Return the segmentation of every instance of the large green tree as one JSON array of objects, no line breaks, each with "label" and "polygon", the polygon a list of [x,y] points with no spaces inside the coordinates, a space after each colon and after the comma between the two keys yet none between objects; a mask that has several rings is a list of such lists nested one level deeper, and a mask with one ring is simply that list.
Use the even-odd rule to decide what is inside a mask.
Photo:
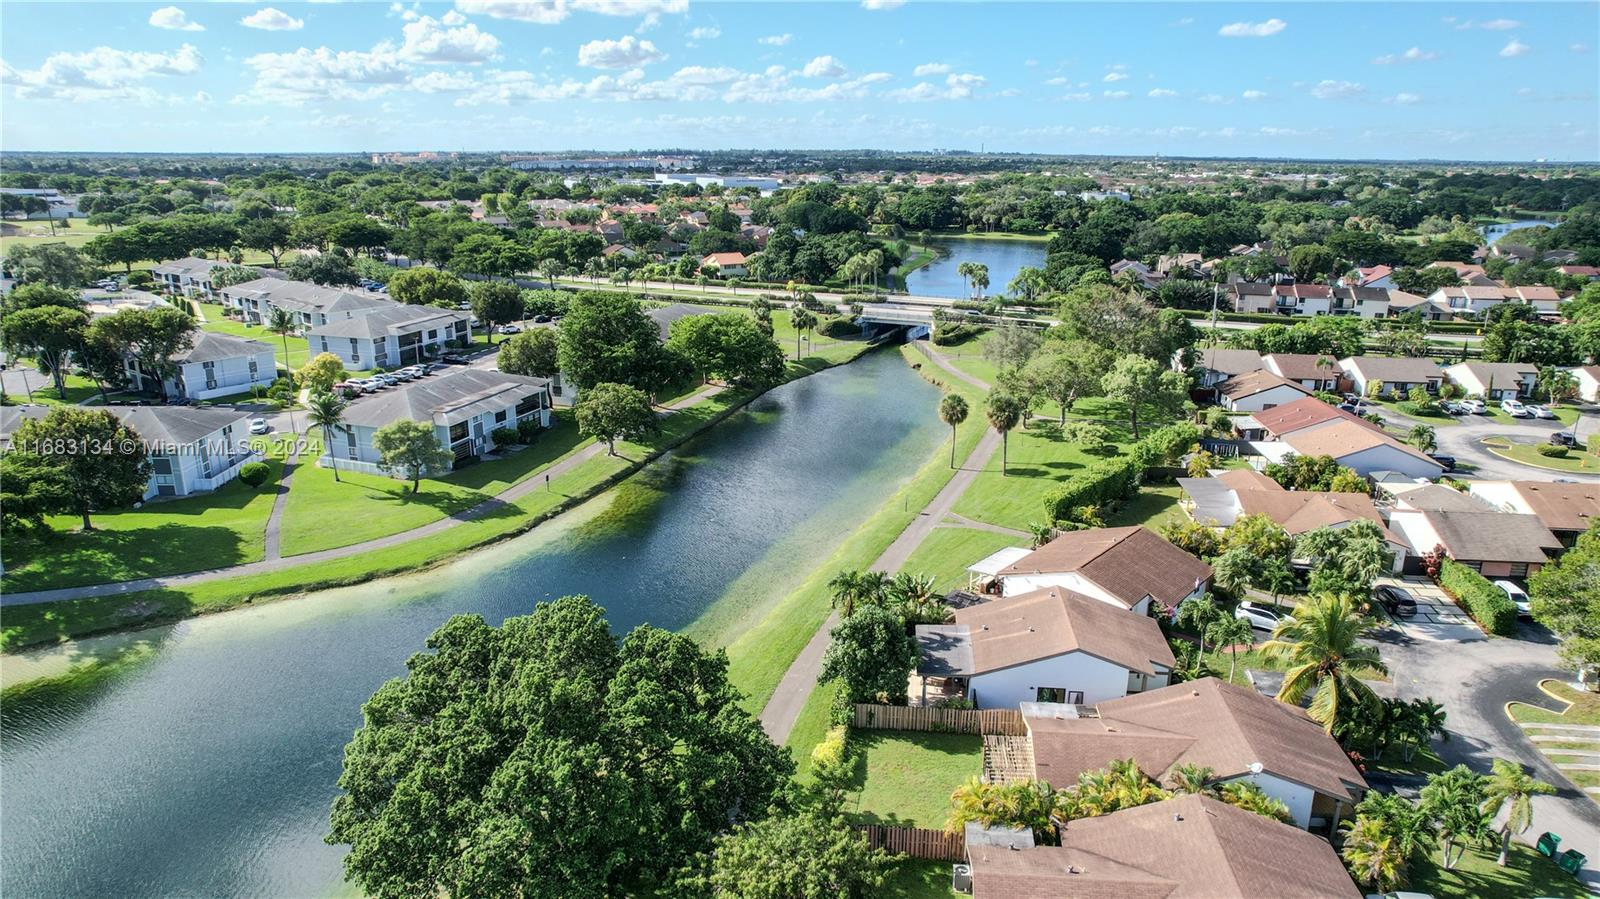
[{"label": "large green tree", "polygon": [[772,744],[728,680],[726,656],[705,651],[689,638],[643,625],[618,642],[599,607],[585,597],[565,597],[493,628],[477,616],[455,615],[428,639],[428,651],[410,657],[405,677],[386,682],[363,707],[363,724],[347,747],[328,840],[349,846],[344,870],[366,894],[382,899],[434,895],[588,899],[650,893],[730,825],[765,814],[794,768],[788,753]]},{"label": "large green tree", "polygon": [[1026,363],[1022,373],[1037,394],[1057,404],[1060,410],[1060,423],[1065,425],[1067,415],[1079,398],[1100,393],[1103,375],[1111,368],[1114,356],[1110,351],[1092,342],[1080,340],[1057,341],[1049,340]]},{"label": "large green tree", "polygon": [[49,305],[21,309],[7,314],[0,329],[0,340],[9,354],[32,357],[40,373],[50,376],[61,400],[66,398],[65,378],[70,357],[82,344],[88,324],[88,317],[83,311],[62,306]]},{"label": "large green tree", "polygon": [[559,326],[560,345],[559,349],[560,369],[582,390],[603,383],[626,384],[651,394],[666,385],[674,374],[674,365],[661,345],[657,325],[644,313],[637,300],[627,294],[588,291],[577,294]]},{"label": "large green tree", "polygon": [[600,383],[581,392],[574,407],[580,436],[606,441],[609,455],[616,455],[615,442],[619,439],[639,439],[652,433],[657,428],[657,419],[648,396],[642,391],[624,384]]},{"label": "large green tree", "polygon": [[497,358],[497,365],[501,371],[526,376],[552,378],[559,374],[559,339],[556,330],[551,328],[533,328],[513,336],[503,344]]},{"label": "large green tree", "polygon": [[84,531],[92,530],[91,512],[127,506],[142,499],[152,470],[141,437],[107,411],[77,406],[56,408],[43,418],[24,420],[12,436],[10,453],[36,457],[27,463],[53,468],[52,483],[65,486],[65,492],[52,488],[46,501],[50,512],[69,512],[80,515]]},{"label": "large green tree", "polygon": [[516,321],[523,317],[525,309],[521,290],[515,284],[501,281],[489,281],[475,284],[470,291],[470,301],[474,315],[482,322],[488,333],[492,345],[495,326]]},{"label": "large green tree", "polygon": [[839,680],[845,701],[856,703],[886,701],[891,704],[903,704],[906,698],[909,676],[916,663],[917,649],[914,641],[907,635],[905,621],[897,612],[875,605],[864,605],[855,609],[833,629],[819,678],[823,682]]},{"label": "large green tree", "polygon": [[468,301],[468,292],[465,283],[454,274],[430,268],[410,268],[401,271],[393,276],[386,285],[391,297],[399,302],[412,305],[428,305],[455,309],[460,303]]},{"label": "large green tree", "polygon": [[1107,399],[1123,404],[1127,410],[1133,438],[1137,440],[1140,435],[1140,421],[1152,418],[1168,418],[1180,414],[1188,401],[1187,383],[1182,375],[1161,364],[1149,356],[1130,353],[1118,358],[1101,381]]},{"label": "large green tree", "polygon": [[1575,670],[1600,670],[1600,521],[1595,521],[1559,559],[1543,566],[1530,578],[1531,612],[1535,619],[1546,626],[1561,639],[1560,654],[1565,663]]},{"label": "large green tree", "polygon": [[717,838],[714,850],[678,878],[677,884],[683,895],[717,897],[724,899],[860,899],[877,896],[894,861],[883,851],[870,848],[863,834],[843,818],[808,809],[795,814],[780,813],[741,826],[731,833]]},{"label": "large green tree", "polygon": [[439,441],[431,423],[402,419],[398,419],[376,430],[373,436],[372,445],[379,455],[379,467],[386,472],[411,481],[411,493],[420,491],[420,479],[427,474],[448,470],[455,459],[452,452]]},{"label": "large green tree", "polygon": [[738,386],[768,386],[781,380],[784,373],[784,354],[771,337],[763,332],[752,317],[739,312],[688,316],[672,323],[667,346],[688,360],[691,365],[704,376],[718,378]]}]

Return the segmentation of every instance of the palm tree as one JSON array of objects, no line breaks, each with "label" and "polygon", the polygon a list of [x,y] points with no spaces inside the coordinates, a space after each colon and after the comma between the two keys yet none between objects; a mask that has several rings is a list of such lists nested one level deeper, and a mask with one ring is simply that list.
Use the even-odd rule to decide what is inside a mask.
[{"label": "palm tree", "polygon": [[342,416],[347,404],[343,399],[332,393],[315,393],[310,398],[308,404],[309,425],[322,429],[324,447],[330,461],[330,465],[336,482],[340,481],[332,436],[334,430],[342,425]]},{"label": "palm tree", "polygon": [[285,353],[285,365],[288,366],[289,350],[286,337],[297,330],[299,323],[295,314],[288,309],[275,306],[271,306],[265,330],[282,336]]},{"label": "palm tree", "polygon": [[1546,394],[1548,401],[1552,404],[1558,404],[1563,400],[1569,398],[1577,392],[1577,383],[1574,375],[1569,371],[1551,366],[1549,366],[1539,371],[1537,378],[1538,384]]},{"label": "palm tree", "polygon": [[844,618],[851,617],[859,604],[872,605],[880,604],[889,584],[889,576],[881,571],[862,572],[848,569],[837,573],[828,583],[833,605]]},{"label": "palm tree", "polygon": [[1343,709],[1374,711],[1379,701],[1370,687],[1354,673],[1361,668],[1387,674],[1387,669],[1375,647],[1360,643],[1359,638],[1369,625],[1349,597],[1325,594],[1295,606],[1292,620],[1281,622],[1273,632],[1273,638],[1261,647],[1265,654],[1287,659],[1290,664],[1277,696],[1278,700],[1297,705],[1309,691],[1315,694],[1308,712],[1331,736]]},{"label": "palm tree", "polygon": [[1423,424],[1418,424],[1411,428],[1407,437],[1407,442],[1423,453],[1430,453],[1437,449],[1436,431],[1433,427]]},{"label": "palm tree", "polygon": [[1212,623],[1208,630],[1213,644],[1218,647],[1225,646],[1229,647],[1230,662],[1229,681],[1233,681],[1236,669],[1238,645],[1252,643],[1254,636],[1253,630],[1248,622],[1237,617],[1223,616]]},{"label": "palm tree", "polygon": [[974,264],[971,275],[971,279],[976,292],[976,298],[980,303],[983,297],[983,293],[990,284],[989,271],[987,265],[981,264]]},{"label": "palm tree", "polygon": [[801,335],[815,327],[817,320],[813,313],[802,307],[796,307],[791,314],[791,323],[796,331],[796,360],[801,357]]},{"label": "palm tree", "polygon": [[1220,797],[1223,801],[1240,809],[1285,823],[1290,823],[1291,819],[1287,806],[1281,801],[1267,794],[1257,785],[1248,781],[1232,781],[1221,785]]},{"label": "palm tree", "polygon": [[1211,768],[1190,763],[1182,763],[1173,768],[1168,778],[1167,788],[1176,794],[1203,795],[1214,795],[1216,791],[1210,784],[1216,772]]},{"label": "palm tree", "polygon": [[955,454],[956,450],[956,431],[959,425],[967,419],[969,412],[968,404],[962,395],[954,393],[947,393],[942,397],[939,407],[939,413],[941,420],[951,428],[952,433],[950,449],[950,466],[953,470],[956,466]]},{"label": "palm tree", "polygon": [[1346,823],[1347,828],[1341,855],[1351,875],[1364,889],[1378,893],[1386,893],[1407,883],[1407,857],[1382,819],[1361,815]]},{"label": "palm tree", "polygon": [[989,395],[987,406],[987,415],[989,423],[1002,436],[1002,476],[1006,476],[1008,449],[1008,439],[1009,431],[1016,428],[1021,421],[1025,410],[1021,401],[1007,393],[996,390]]},{"label": "palm tree", "polygon": [[1032,549],[1038,549],[1053,540],[1056,534],[1056,529],[1053,524],[1045,523],[1045,524],[1030,522],[1027,527],[1030,537],[1030,545]]},{"label": "palm tree", "polygon": [[935,580],[932,576],[900,572],[891,579],[887,589],[896,601],[904,605],[917,605],[935,597]]},{"label": "palm tree", "polygon": [[972,294],[972,278],[974,271],[975,263],[969,262],[963,262],[957,265],[957,273],[962,276],[967,288],[969,299]]},{"label": "palm tree", "polygon": [[1506,818],[1500,829],[1502,847],[1496,864],[1503,867],[1507,864],[1512,835],[1526,832],[1532,824],[1532,796],[1556,793],[1556,788],[1531,776],[1518,763],[1497,758],[1492,761],[1492,770],[1485,785],[1487,797],[1482,810],[1492,817],[1505,808]]}]

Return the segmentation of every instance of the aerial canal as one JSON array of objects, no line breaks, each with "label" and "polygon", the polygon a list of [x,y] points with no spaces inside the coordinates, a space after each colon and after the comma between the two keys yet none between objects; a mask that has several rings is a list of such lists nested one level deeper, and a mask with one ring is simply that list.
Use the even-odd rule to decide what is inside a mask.
[{"label": "aerial canal", "polygon": [[[537,601],[577,592],[596,597],[620,631],[646,621],[721,643],[787,591],[930,457],[945,434],[934,412],[938,394],[894,353],[882,352],[776,389],[739,414],[654,464],[617,489],[525,535],[431,571],[184,622],[138,635],[149,651],[105,682],[70,694],[10,703],[0,733],[0,893],[9,896],[321,896],[341,891],[340,849],[322,843],[344,745],[360,721],[359,707],[450,614],[476,612],[492,622],[529,611]],[[121,635],[100,644],[127,645]]]},{"label": "aerial canal", "polygon": [[940,257],[906,276],[907,292],[914,295],[962,299],[972,296],[971,288],[957,269],[964,261],[988,266],[989,282],[984,295],[1002,294],[1023,267],[1044,267],[1047,247],[1045,241],[1025,239],[985,238],[953,236],[934,238],[927,244],[942,251]]}]

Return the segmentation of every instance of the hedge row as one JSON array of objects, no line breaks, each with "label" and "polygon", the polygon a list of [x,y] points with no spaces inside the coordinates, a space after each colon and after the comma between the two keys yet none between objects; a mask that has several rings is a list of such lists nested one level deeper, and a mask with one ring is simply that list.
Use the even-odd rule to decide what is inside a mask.
[{"label": "hedge row", "polygon": [[1095,463],[1048,494],[1044,499],[1046,513],[1051,521],[1069,520],[1072,510],[1087,506],[1099,506],[1130,497],[1136,492],[1146,471],[1152,468],[1173,463],[1201,437],[1200,429],[1192,423],[1181,422],[1152,431],[1131,447],[1128,453],[1117,458]]},{"label": "hedge row", "polygon": [[1510,636],[1516,633],[1517,608],[1511,599],[1478,572],[1453,560],[1445,559],[1442,563],[1438,579],[1439,585],[1467,610],[1472,617],[1489,633],[1502,636]]}]

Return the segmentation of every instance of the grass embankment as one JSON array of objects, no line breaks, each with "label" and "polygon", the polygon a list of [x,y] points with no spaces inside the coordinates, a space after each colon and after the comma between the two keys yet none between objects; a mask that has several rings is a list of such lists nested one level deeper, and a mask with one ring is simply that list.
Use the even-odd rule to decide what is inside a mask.
[{"label": "grass embankment", "polygon": [[1481,445],[1496,455],[1522,464],[1554,471],[1591,473],[1600,471],[1600,458],[1587,450],[1581,451],[1570,449],[1565,457],[1550,457],[1539,454],[1537,448],[1540,444],[1515,443],[1504,437],[1489,437],[1480,441]]},{"label": "grass embankment", "polygon": [[[459,524],[423,540],[414,540],[365,553],[263,573],[211,580],[187,586],[8,608],[0,635],[0,648],[8,651],[101,632],[141,627],[224,610],[244,604],[373,579],[436,565],[464,551],[518,534],[606,489],[656,457],[741,409],[756,393],[726,391],[665,418],[661,432],[646,443],[619,442],[619,456],[598,455],[553,478],[548,491],[534,491],[483,516]],[[849,361],[869,348],[865,343],[840,343],[832,352],[789,365],[790,380]],[[583,448],[587,442],[576,445],[568,455]]]},{"label": "grass embankment", "polygon": [[[1542,737],[1535,745],[1575,785],[1582,789],[1600,789],[1600,772],[1574,769],[1570,765],[1594,765],[1594,753],[1600,753],[1600,737],[1585,738],[1585,734],[1555,729],[1537,728],[1539,724],[1600,727],[1600,694],[1581,692],[1560,681],[1550,679],[1539,682],[1540,689],[1566,706],[1561,712],[1519,702],[1507,704],[1507,713],[1516,722],[1524,727],[1528,736]],[[1591,797],[1600,802],[1600,795],[1590,793]],[[1574,752],[1590,754],[1581,756],[1571,755]]]}]

